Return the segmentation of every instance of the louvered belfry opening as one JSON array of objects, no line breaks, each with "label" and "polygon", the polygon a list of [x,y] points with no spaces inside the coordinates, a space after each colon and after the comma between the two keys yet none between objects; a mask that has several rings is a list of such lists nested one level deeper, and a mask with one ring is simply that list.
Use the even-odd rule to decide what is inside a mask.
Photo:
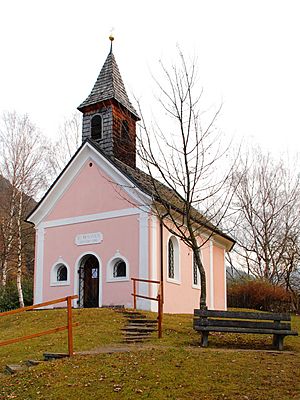
[{"label": "louvered belfry opening", "polygon": [[140,118],[129,100],[119,69],[112,51],[110,51],[91,92],[87,98],[77,109],[83,113],[82,141],[89,138],[98,144],[101,150],[110,157],[115,158],[134,168],[136,165],[136,123]]}]

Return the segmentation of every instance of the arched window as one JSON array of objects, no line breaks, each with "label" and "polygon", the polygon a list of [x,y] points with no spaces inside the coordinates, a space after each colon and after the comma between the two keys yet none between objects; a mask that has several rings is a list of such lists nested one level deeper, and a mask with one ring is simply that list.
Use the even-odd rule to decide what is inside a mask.
[{"label": "arched window", "polygon": [[168,280],[173,281],[177,283],[179,283],[180,279],[179,260],[179,244],[177,239],[175,236],[171,236],[168,242],[168,248],[167,257],[168,255],[167,263],[168,269],[167,274]]},{"label": "arched window", "polygon": [[50,286],[59,286],[70,285],[70,273],[69,268],[66,262],[60,257],[58,261],[52,266],[50,274]]},{"label": "arched window", "polygon": [[92,117],[91,122],[91,138],[95,140],[98,140],[102,138],[102,118],[100,115],[96,115]]},{"label": "arched window", "polygon": [[[200,289],[200,275],[199,271],[194,254],[193,255],[193,262],[192,279],[192,287],[195,288]],[[199,249],[200,257],[200,258],[202,262],[202,258],[200,250]]]},{"label": "arched window", "polygon": [[67,281],[67,275],[68,275],[66,266],[62,264],[57,268],[57,280],[58,282]]},{"label": "arched window", "polygon": [[125,120],[123,120],[121,126],[121,139],[124,140],[124,141],[129,139],[129,126],[127,121]]},{"label": "arched window", "polygon": [[129,279],[129,264],[125,257],[123,256],[117,251],[115,255],[109,261],[107,265],[107,282],[122,281],[128,281]]},{"label": "arched window", "polygon": [[113,268],[113,276],[114,278],[121,277],[126,277],[126,263],[122,260],[117,260],[114,265]]},{"label": "arched window", "polygon": [[170,239],[168,243],[168,276],[170,279],[174,279],[175,275],[174,266],[174,246],[172,240]]}]

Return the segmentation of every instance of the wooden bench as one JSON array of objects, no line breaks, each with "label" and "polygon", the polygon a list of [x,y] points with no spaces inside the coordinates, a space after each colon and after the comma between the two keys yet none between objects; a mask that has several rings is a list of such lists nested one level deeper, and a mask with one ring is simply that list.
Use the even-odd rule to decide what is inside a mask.
[{"label": "wooden bench", "polygon": [[291,318],[289,314],[285,313],[274,313],[252,312],[205,310],[195,309],[193,327],[202,334],[201,342],[201,346],[206,347],[208,346],[208,336],[210,332],[248,333],[253,334],[264,334],[273,335],[273,347],[281,351],[283,348],[283,341],[285,336],[293,335],[294,336],[299,334],[295,331],[291,331]]}]

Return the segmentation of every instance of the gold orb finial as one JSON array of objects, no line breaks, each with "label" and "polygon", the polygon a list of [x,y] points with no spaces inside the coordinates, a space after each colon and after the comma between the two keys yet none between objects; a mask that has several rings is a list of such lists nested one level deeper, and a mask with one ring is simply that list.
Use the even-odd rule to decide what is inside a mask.
[{"label": "gold orb finial", "polygon": [[114,37],[113,34],[110,34],[109,39],[111,42],[114,41]]}]

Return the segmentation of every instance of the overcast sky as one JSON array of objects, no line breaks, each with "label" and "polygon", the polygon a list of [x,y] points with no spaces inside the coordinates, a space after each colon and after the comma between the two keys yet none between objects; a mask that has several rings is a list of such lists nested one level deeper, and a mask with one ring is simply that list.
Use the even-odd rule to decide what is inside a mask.
[{"label": "overcast sky", "polygon": [[0,2],[0,110],[15,110],[21,113],[27,113],[46,135],[54,136],[64,118],[71,114],[90,92],[109,51],[109,34],[114,27],[114,53],[129,95],[133,101],[133,95],[149,106],[153,100],[152,96],[154,85],[151,75],[157,73],[158,62],[161,58],[168,64],[174,60],[177,43],[188,57],[197,57],[199,76],[209,102],[216,104],[224,103],[220,127],[229,134],[255,141],[275,152],[288,149],[291,153],[298,151],[300,140],[299,98],[300,90],[300,61],[299,50],[300,28],[300,2],[291,0],[278,1],[274,0],[194,0],[154,0],[150,1],[120,0],[109,1],[93,0],[9,0]]}]

